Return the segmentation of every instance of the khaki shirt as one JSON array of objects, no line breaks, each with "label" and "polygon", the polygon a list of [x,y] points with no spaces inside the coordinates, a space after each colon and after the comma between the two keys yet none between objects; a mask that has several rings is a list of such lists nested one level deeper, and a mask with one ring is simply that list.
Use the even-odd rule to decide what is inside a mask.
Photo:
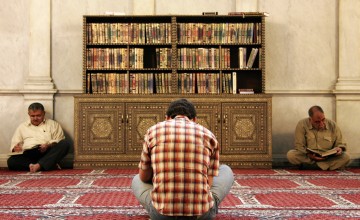
[{"label": "khaki shirt", "polygon": [[299,121],[296,127],[295,134],[295,149],[296,149],[306,154],[306,148],[315,149],[326,151],[336,147],[341,147],[345,152],[346,148],[346,144],[343,139],[341,131],[334,121],[325,118],[325,129],[319,131],[314,128],[310,122],[310,118],[306,118]]},{"label": "khaki shirt", "polygon": [[56,142],[57,144],[61,140],[65,138],[63,131],[59,123],[53,120],[49,119],[45,119],[42,123],[37,126],[31,124],[30,120],[27,121],[19,125],[14,134],[11,141],[10,151],[12,151],[16,144],[23,141],[23,149],[29,149],[35,145],[44,144],[48,144]]}]

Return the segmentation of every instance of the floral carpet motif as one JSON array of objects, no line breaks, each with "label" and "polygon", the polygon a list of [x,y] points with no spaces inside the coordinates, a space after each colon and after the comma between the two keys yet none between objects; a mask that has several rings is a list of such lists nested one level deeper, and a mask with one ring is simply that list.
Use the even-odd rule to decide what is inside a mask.
[{"label": "floral carpet motif", "polygon": [[[0,170],[0,219],[54,219],[77,220],[104,219],[108,220],[117,219],[148,220],[149,218],[132,193],[130,186],[133,177],[138,171],[134,169],[109,169],[105,170],[61,170],[35,173],[19,172]],[[360,219],[360,169],[351,168],[343,171],[329,171],[278,169],[259,170],[243,169],[234,169],[235,181],[230,193],[221,204],[219,212],[216,219],[220,220],[245,219],[286,219],[290,220],[303,219]]]}]

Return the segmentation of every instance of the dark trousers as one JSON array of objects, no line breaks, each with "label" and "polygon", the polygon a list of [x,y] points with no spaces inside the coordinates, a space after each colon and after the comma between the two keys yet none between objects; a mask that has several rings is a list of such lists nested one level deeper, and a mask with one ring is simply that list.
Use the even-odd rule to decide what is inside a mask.
[{"label": "dark trousers", "polygon": [[60,162],[66,155],[69,151],[70,145],[66,140],[62,140],[56,144],[43,153],[40,152],[38,148],[25,151],[22,155],[14,155],[8,158],[7,162],[9,170],[29,170],[29,165],[39,163],[42,170],[52,170],[56,168],[56,164]]}]

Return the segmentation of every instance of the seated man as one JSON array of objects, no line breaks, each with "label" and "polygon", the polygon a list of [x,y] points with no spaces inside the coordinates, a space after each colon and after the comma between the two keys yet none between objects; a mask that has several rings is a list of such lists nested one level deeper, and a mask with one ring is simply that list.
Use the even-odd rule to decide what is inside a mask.
[{"label": "seated man", "polygon": [[11,170],[28,170],[31,172],[36,172],[42,170],[50,170],[58,168],[58,164],[62,158],[66,155],[69,149],[69,143],[65,139],[63,131],[59,123],[50,119],[45,119],[45,111],[43,105],[39,103],[32,103],[28,108],[28,114],[31,119],[19,125],[12,138],[10,150],[14,155],[10,156],[7,161],[8,167]]},{"label": "seated man", "polygon": [[[287,157],[290,163],[296,165],[311,164],[315,164],[323,170],[329,170],[344,169],[346,165],[350,162],[350,158],[346,151],[346,145],[343,140],[342,134],[340,129],[334,121],[325,118],[323,110],[320,106],[312,106],[308,112],[309,118],[302,119],[298,123],[295,132],[295,149],[290,150],[287,154]],[[333,148],[334,154],[327,156],[321,156],[312,152],[312,150],[316,151],[325,152]]]},{"label": "seated man", "polygon": [[180,99],[171,103],[166,114],[166,120],[150,127],[145,135],[141,157],[139,165],[139,174],[135,176],[132,182],[132,188],[136,197],[147,211],[152,219],[160,220],[167,219],[198,219],[209,220],[215,218],[220,203],[229,192],[234,180],[233,173],[229,166],[223,165],[219,166],[219,156],[220,148],[217,140],[213,133],[204,127],[196,123],[196,112],[193,104],[185,99]]}]

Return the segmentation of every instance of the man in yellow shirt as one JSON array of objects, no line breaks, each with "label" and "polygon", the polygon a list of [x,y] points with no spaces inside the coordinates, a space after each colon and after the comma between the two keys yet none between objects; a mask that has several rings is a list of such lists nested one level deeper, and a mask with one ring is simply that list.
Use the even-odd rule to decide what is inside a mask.
[{"label": "man in yellow shirt", "polygon": [[[323,109],[319,106],[313,106],[308,110],[309,118],[301,119],[298,123],[295,132],[295,149],[290,150],[287,154],[287,157],[290,163],[295,165],[310,164],[315,164],[323,170],[329,170],[344,169],[346,165],[350,162],[350,157],[346,152],[347,146],[343,139],[342,134],[340,129],[334,121],[325,118]],[[318,155],[308,150],[308,148],[316,151],[325,152],[334,148],[335,153],[332,155],[324,157]]]},{"label": "man in yellow shirt", "polygon": [[7,161],[8,167],[11,170],[28,170],[31,172],[36,172],[42,170],[51,170],[57,168],[60,161],[68,152],[70,145],[65,139],[63,131],[59,123],[53,120],[45,118],[45,111],[43,105],[40,103],[32,103],[28,108],[28,114],[31,119],[19,125],[14,134],[11,141],[11,145],[10,149],[11,153]]}]

